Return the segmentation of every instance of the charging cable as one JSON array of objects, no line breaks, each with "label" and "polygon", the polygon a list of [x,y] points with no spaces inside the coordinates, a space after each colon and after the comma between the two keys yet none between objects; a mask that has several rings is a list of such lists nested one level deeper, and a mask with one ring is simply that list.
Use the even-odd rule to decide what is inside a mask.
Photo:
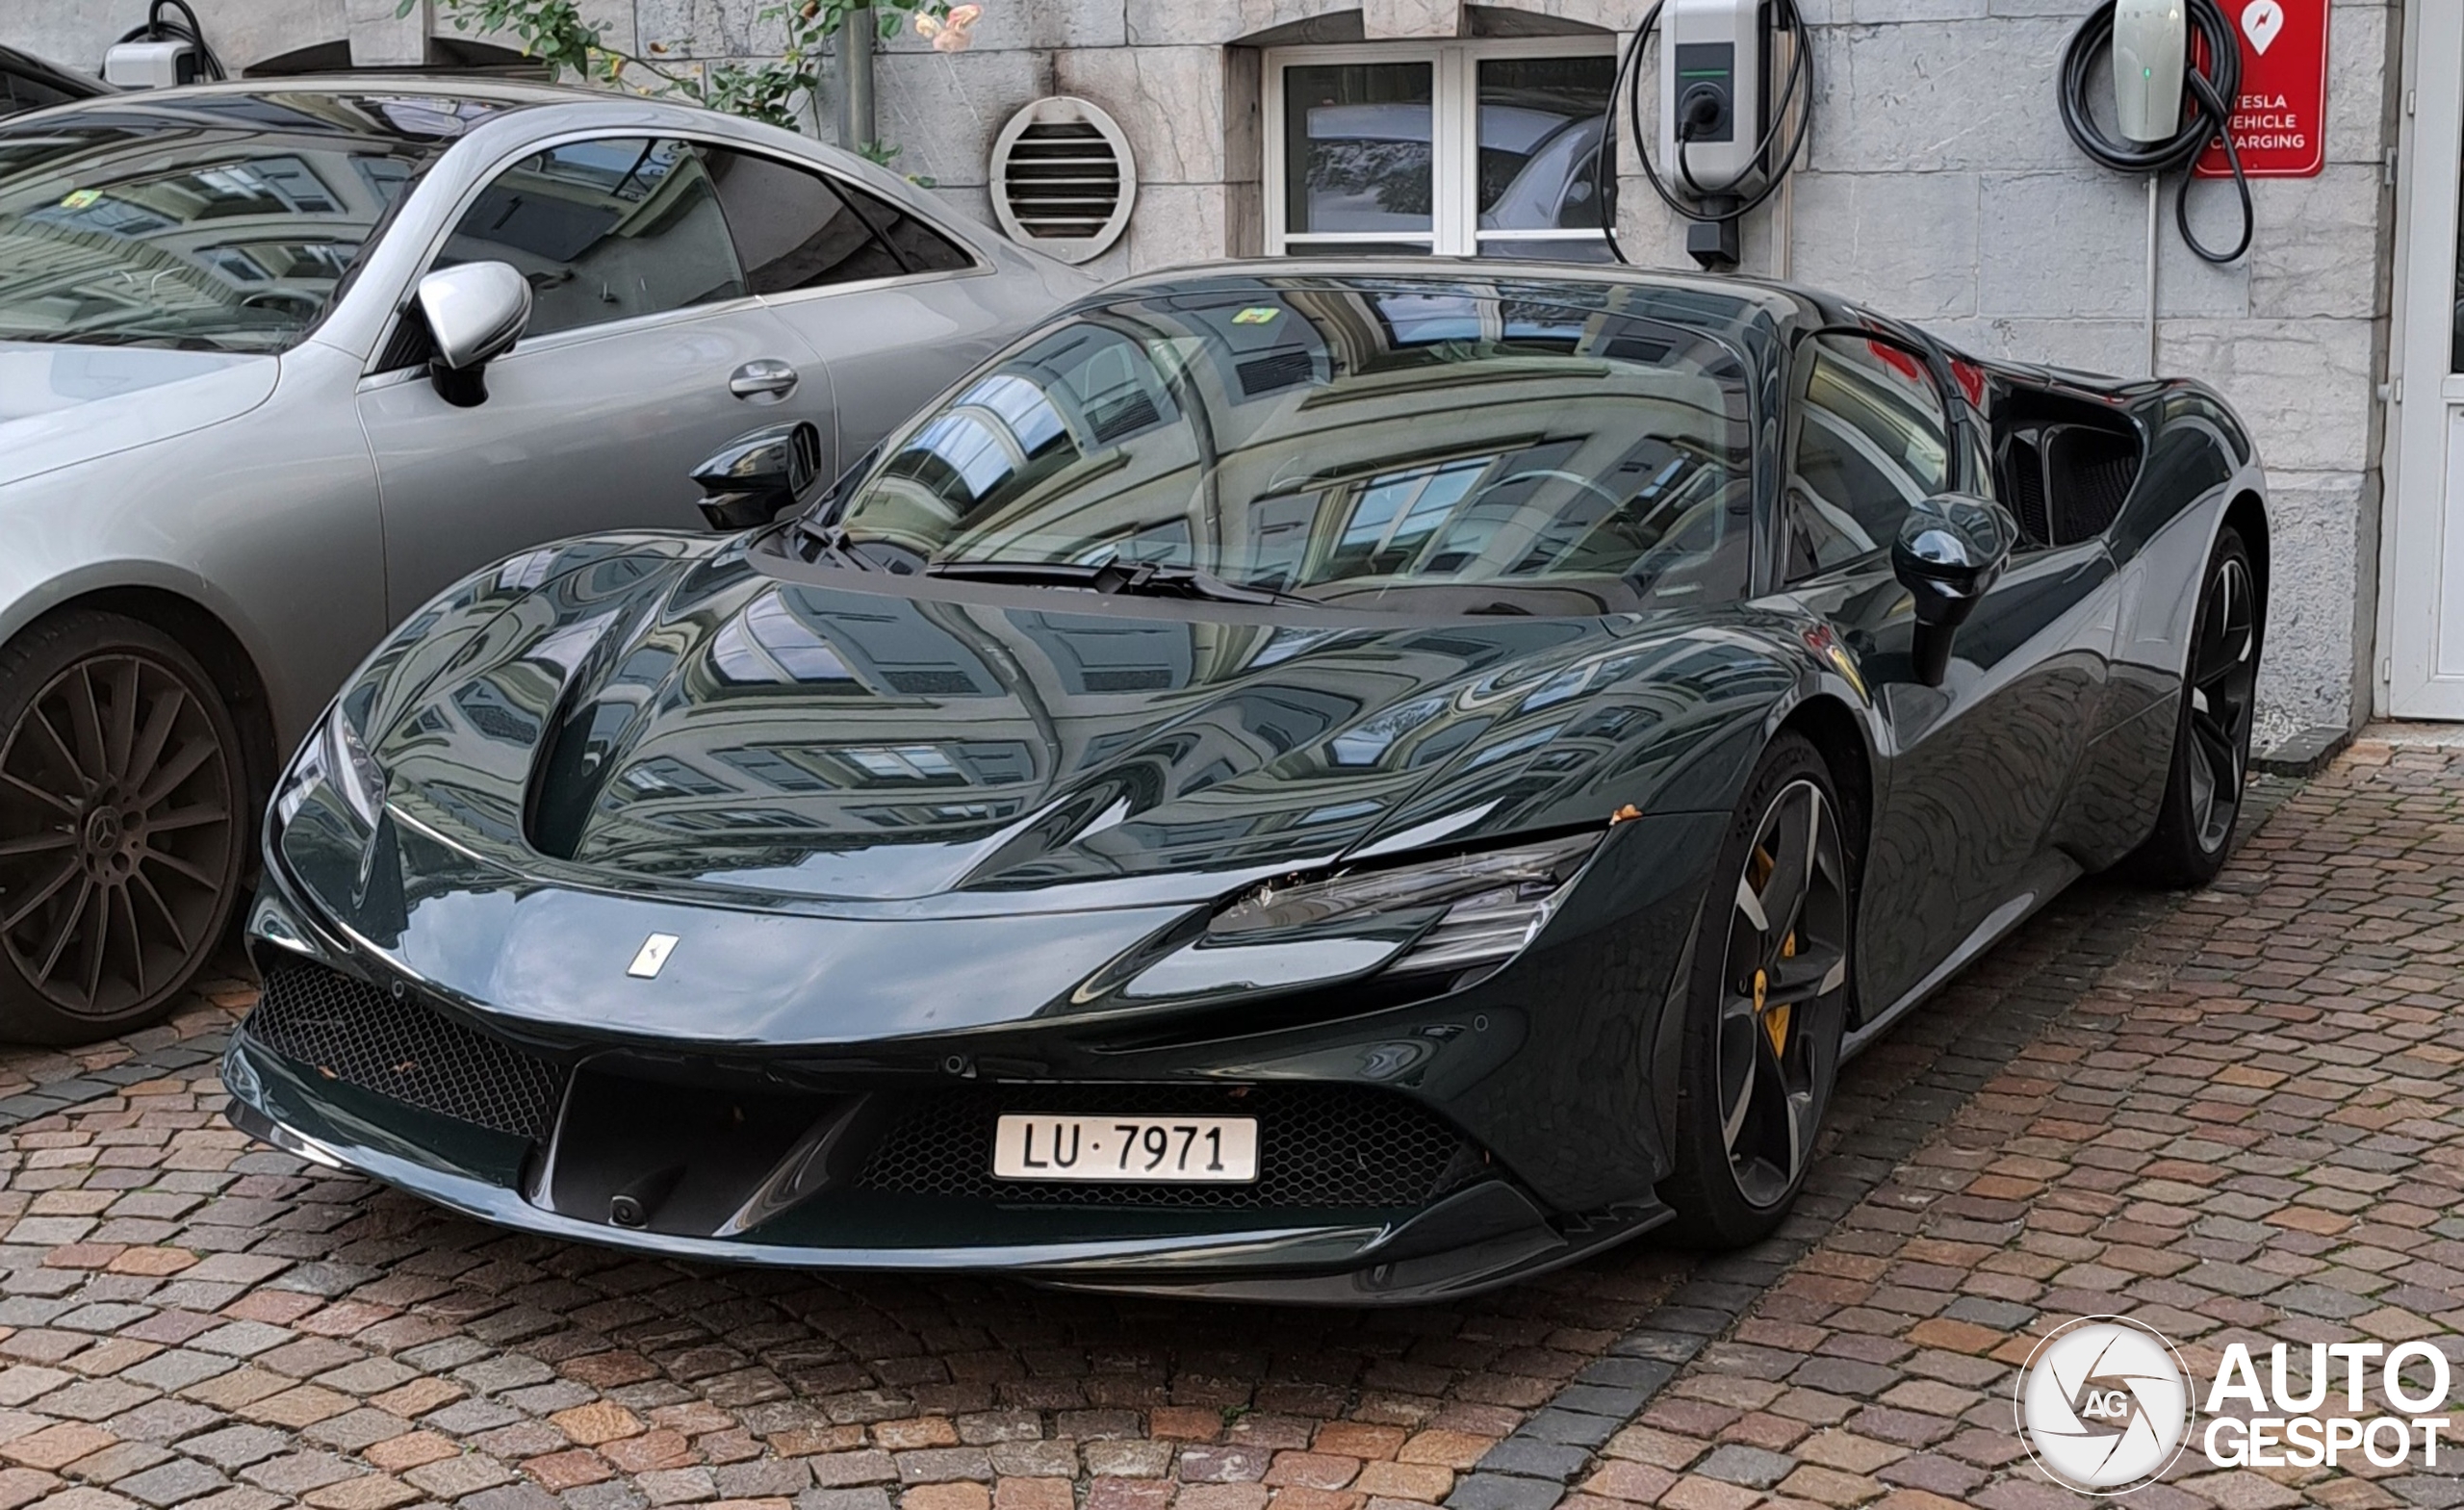
[{"label": "charging cable", "polygon": [[[2149,143],[2115,140],[2103,133],[2089,105],[2099,83],[2110,95],[2111,73],[2091,67],[2099,53],[2111,53],[2115,21],[2114,0],[2106,0],[2079,26],[2064,55],[2058,98],[2062,119],[2073,141],[2092,159],[2114,170],[2157,175],[2179,169],[2183,172],[2175,202],[2175,219],[2183,241],[2196,256],[2214,265],[2235,262],[2246,253],[2254,234],[2254,210],[2247,180],[2232,138],[2230,102],[2239,99],[2242,62],[2239,38],[2215,0],[2188,0],[2187,20],[2206,46],[2206,71],[2186,63],[2184,83],[2195,106],[2179,131],[2168,140]],[[2188,170],[2211,141],[2220,139],[2240,202],[2242,231],[2232,249],[2220,253],[2201,243],[2191,227],[2187,205],[2194,175]]]},{"label": "charging cable", "polygon": [[[1672,212],[1692,222],[1713,224],[1738,220],[1776,194],[1800,156],[1811,116],[1810,34],[1799,15],[1795,0],[1771,0],[1772,25],[1792,38],[1790,65],[1749,165],[1724,181],[1705,185],[1695,177],[1684,151],[1694,136],[1715,124],[1720,108],[1717,98],[1680,99],[1676,138],[1679,148],[1671,176],[1682,182],[1684,193],[1675,192],[1644,145],[1649,137],[1642,116],[1638,73],[1641,57],[1656,31],[1666,0],[1655,0],[1619,61],[1604,115],[1604,141],[1593,166],[1595,202],[1602,206],[1604,231],[1610,250],[1619,264],[1630,264],[1618,238],[1606,176],[1618,134],[1617,101],[1625,95],[1638,166],[1652,190]],[[1737,192],[1756,172],[1765,172],[1764,182],[1750,194]],[[1785,131],[1786,150],[1775,159],[1771,151]]]},{"label": "charging cable", "polygon": [[[223,64],[205,39],[197,16],[186,0],[151,0],[145,22],[118,38],[121,43],[175,41],[187,43],[194,48],[201,72],[217,82],[227,78]],[[180,19],[167,19],[167,13],[176,12]]]}]

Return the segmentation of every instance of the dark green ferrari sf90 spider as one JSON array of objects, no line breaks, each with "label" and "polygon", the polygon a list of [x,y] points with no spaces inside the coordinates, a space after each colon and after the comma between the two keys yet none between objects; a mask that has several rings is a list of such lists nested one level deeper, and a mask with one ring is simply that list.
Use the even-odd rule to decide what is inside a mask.
[{"label": "dark green ferrari sf90 spider", "polygon": [[1409,1300],[1509,1281],[1669,1221],[1695,1242],[1742,1244],[1772,1229],[1802,1187],[1840,1063],[2076,877],[2125,862],[2158,883],[2198,884],[2223,862],[2241,805],[2269,559],[2262,469],[2243,426],[2210,391],[1973,360],[1907,326],[1809,292],[1739,281],[1476,265],[1279,262],[1135,280],[1069,309],[970,376],[827,489],[808,477],[815,437],[789,427],[750,436],[700,473],[719,533],[603,535],[539,549],[457,585],[406,623],[350,682],[278,787],[250,937],[266,988],[225,1065],[238,1126],[508,1227],[685,1257],[796,1266],[992,1269],[1071,1286],[1339,1301]]}]

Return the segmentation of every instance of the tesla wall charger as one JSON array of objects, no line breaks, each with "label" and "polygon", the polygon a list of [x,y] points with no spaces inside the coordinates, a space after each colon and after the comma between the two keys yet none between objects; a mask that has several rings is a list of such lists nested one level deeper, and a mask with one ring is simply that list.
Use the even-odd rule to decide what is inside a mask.
[{"label": "tesla wall charger", "polygon": [[2143,143],[2166,141],[2181,131],[2187,48],[2186,0],[2116,0],[2112,52],[2118,126],[2124,139]]}]

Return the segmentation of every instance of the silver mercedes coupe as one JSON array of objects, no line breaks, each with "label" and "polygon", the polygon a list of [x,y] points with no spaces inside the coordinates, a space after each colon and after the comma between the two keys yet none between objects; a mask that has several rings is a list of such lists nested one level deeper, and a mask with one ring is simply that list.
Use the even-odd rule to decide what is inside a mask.
[{"label": "silver mercedes coupe", "polygon": [[227,928],[276,764],[383,631],[472,569],[553,538],[628,526],[697,528],[695,465],[750,430],[785,425],[819,442],[809,467],[834,472],[1035,319],[1090,287],[1078,273],[993,239],[890,172],[787,133],[694,109],[547,88],[361,76],[108,95],[0,120],[0,1037],[76,1042],[140,1025],[166,1011]]}]

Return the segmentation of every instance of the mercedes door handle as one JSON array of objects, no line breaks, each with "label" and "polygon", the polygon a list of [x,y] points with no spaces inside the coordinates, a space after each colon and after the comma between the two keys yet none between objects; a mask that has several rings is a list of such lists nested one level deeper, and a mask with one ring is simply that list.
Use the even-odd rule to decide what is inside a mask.
[{"label": "mercedes door handle", "polygon": [[735,369],[729,381],[730,392],[736,397],[759,402],[778,401],[791,393],[800,382],[800,375],[795,368],[785,362],[774,359],[757,359]]}]

